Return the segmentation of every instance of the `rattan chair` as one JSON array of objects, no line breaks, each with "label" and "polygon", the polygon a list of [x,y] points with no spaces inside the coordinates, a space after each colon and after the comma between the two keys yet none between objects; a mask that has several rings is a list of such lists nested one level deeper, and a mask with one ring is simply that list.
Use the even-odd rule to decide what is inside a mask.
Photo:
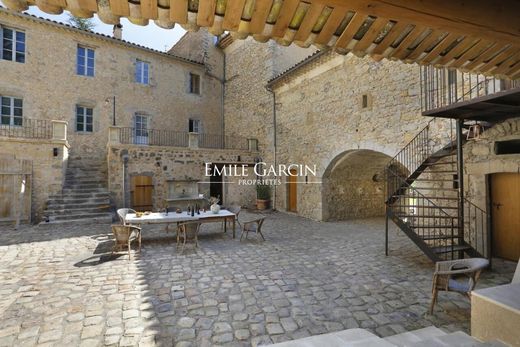
[{"label": "rattan chair", "polygon": [[[228,211],[235,214],[235,221],[239,226],[242,230],[242,226],[238,218],[241,211],[241,206],[237,205],[233,205],[228,208]],[[228,224],[229,227],[231,222],[231,220],[227,220]]]},{"label": "rattan chair", "polygon": [[196,249],[199,246],[198,241],[198,235],[200,228],[201,223],[197,221],[191,221],[189,222],[182,222],[177,225],[177,248],[182,245],[180,253],[182,254],[185,248],[186,243],[190,240],[194,241],[195,247]]},{"label": "rattan chair", "polygon": [[117,210],[117,213],[121,222],[123,225],[127,225],[126,220],[126,216],[128,213],[132,213],[135,214],[136,212],[135,210],[128,208],[122,208]]},{"label": "rattan chair", "polygon": [[432,315],[434,306],[437,300],[438,292],[441,291],[451,291],[461,293],[469,298],[471,292],[474,288],[480,276],[482,270],[489,265],[489,260],[482,258],[472,258],[468,259],[463,259],[437,262],[435,266],[435,272],[433,276],[432,291],[432,299],[429,311]]},{"label": "rattan chair", "polygon": [[112,225],[112,231],[114,235],[115,239],[115,243],[113,247],[112,254],[116,252],[122,251],[126,246],[128,250],[129,259],[131,259],[131,255],[130,251],[131,247],[131,242],[137,239],[139,246],[139,251],[141,251],[141,230],[139,227],[131,225]]},{"label": "rattan chair", "polygon": [[261,230],[265,217],[263,217],[252,221],[244,222],[243,224],[242,231],[240,239],[241,240],[245,233],[247,239],[249,231],[250,232],[255,232],[258,240],[258,236],[259,234],[262,238],[264,242],[265,240]]}]

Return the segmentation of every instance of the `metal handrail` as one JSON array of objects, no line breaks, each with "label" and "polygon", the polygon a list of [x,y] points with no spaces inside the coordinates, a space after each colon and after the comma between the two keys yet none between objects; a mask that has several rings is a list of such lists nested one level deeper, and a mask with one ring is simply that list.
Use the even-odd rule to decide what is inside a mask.
[{"label": "metal handrail", "polygon": [[44,119],[36,119],[20,117],[21,124],[16,125],[4,124],[0,124],[0,136],[12,137],[25,138],[48,139],[52,139],[52,121]]}]

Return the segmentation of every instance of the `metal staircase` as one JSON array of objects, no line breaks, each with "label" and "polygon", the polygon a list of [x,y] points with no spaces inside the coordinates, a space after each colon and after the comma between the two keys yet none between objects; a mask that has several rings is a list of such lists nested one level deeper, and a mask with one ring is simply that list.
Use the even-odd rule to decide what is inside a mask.
[{"label": "metal staircase", "polygon": [[[386,251],[388,255],[388,221],[392,220],[432,261],[462,258],[466,255],[473,257],[483,256],[489,243],[486,227],[488,225],[486,213],[463,197],[463,181],[459,179],[458,157],[456,131],[453,121],[434,118],[390,161],[386,168]],[[459,146],[463,143],[462,136],[459,136]]]}]

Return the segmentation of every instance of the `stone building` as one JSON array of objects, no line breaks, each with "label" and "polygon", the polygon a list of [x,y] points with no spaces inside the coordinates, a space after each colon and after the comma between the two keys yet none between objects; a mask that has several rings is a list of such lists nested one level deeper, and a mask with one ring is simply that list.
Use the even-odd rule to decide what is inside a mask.
[{"label": "stone building", "polygon": [[[4,50],[0,62],[0,95],[2,99],[2,124],[0,130],[0,153],[10,160],[30,160],[33,166],[31,188],[33,222],[58,215],[56,219],[80,217],[78,210],[90,213],[90,217],[108,218],[108,196],[113,207],[122,207],[124,202],[120,199],[124,185],[113,184],[122,164],[122,158],[115,159],[113,145],[117,144],[141,153],[130,157],[130,164],[136,158],[151,158],[147,152],[148,146],[174,152],[182,149],[184,158],[200,155],[211,163],[225,156],[228,163],[244,152],[249,153],[247,139],[234,138],[226,143],[223,132],[223,93],[221,53],[201,57],[184,58],[171,52],[165,53],[142,47],[117,38],[77,29],[67,25],[29,15],[16,13],[0,8],[0,25]],[[154,177],[144,199],[148,208],[156,208],[164,204],[161,191],[167,184],[163,179],[176,180],[177,167],[183,167],[183,161],[176,160],[168,165],[168,177]],[[125,172],[126,188],[130,191],[127,204],[131,204],[136,184],[132,183],[133,176],[147,176],[151,171],[139,165],[129,165],[131,170]],[[90,166],[102,173],[88,181],[83,174]],[[2,215],[7,221],[12,218],[7,198]],[[189,186],[204,178],[198,174],[191,174]],[[230,159],[227,148],[233,148],[235,156]],[[12,53],[8,48],[12,41],[15,47]],[[191,195],[199,197],[195,187]],[[113,138],[109,144],[109,129]],[[207,188],[200,192],[209,194]],[[75,168],[67,173],[67,167]]]}]

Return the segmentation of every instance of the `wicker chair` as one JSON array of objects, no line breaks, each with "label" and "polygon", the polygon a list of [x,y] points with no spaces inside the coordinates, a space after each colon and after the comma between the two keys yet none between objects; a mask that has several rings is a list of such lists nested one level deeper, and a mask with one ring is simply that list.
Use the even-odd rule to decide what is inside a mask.
[{"label": "wicker chair", "polygon": [[262,238],[264,242],[265,240],[261,230],[265,217],[263,217],[261,218],[243,223],[242,231],[240,239],[241,241],[244,234],[245,232],[247,240],[248,234],[250,232],[255,232],[257,237],[257,239],[259,234]]},{"label": "wicker chair", "polygon": [[[182,248],[180,252],[182,254],[184,250],[187,240],[193,240],[196,248],[198,248],[198,235],[200,228],[201,223],[196,221],[191,221],[189,222],[185,222],[177,224],[177,249],[182,243]],[[182,237],[182,242],[180,241]]]},{"label": "wicker chair", "polygon": [[137,239],[139,246],[139,251],[141,251],[141,228],[131,225],[112,225],[112,231],[114,235],[115,239],[115,243],[112,252],[112,254],[116,252],[121,251],[127,246],[128,251],[129,259],[131,259],[130,248],[131,250],[131,242]]},{"label": "wicker chair", "polygon": [[[235,221],[239,226],[242,230],[242,226],[238,218],[241,211],[241,206],[235,205],[233,205],[229,207],[228,210],[229,211],[235,214]],[[229,227],[231,222],[229,219],[228,221],[228,225]]]},{"label": "wicker chair", "polygon": [[432,299],[429,311],[432,315],[434,306],[437,300],[438,291],[451,291],[458,292],[469,297],[471,292],[474,288],[480,276],[481,271],[489,265],[489,260],[482,258],[471,258],[469,259],[465,259],[446,261],[437,262],[434,275],[433,274],[432,293]]},{"label": "wicker chair", "polygon": [[135,210],[128,208],[122,208],[117,210],[117,213],[121,222],[123,225],[127,225],[126,220],[125,221],[127,213],[134,213],[135,215],[136,211]]}]

